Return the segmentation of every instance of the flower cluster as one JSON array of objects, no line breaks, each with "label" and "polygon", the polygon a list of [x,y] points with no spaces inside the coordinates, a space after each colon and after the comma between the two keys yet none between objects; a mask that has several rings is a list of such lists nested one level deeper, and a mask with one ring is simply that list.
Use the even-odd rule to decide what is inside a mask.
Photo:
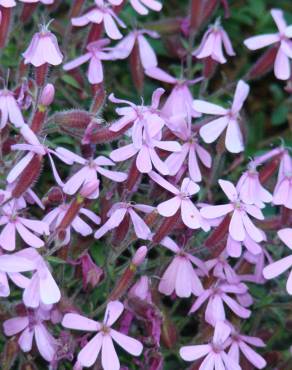
[{"label": "flower cluster", "polygon": [[[292,159],[288,140],[282,139],[281,146],[272,138],[255,144],[257,127],[251,129],[251,116],[261,110],[262,98],[254,102],[258,87],[257,80],[275,67],[271,91],[281,96],[291,93],[292,25],[287,24],[282,9],[270,10],[279,32],[249,37],[236,45],[228,34],[230,11],[228,1],[190,0],[190,14],[164,20],[164,14],[171,13],[170,5],[158,0],[76,0],[62,4],[53,0],[0,1],[0,45],[6,59],[10,54],[9,44],[21,25],[30,37],[17,62],[13,61],[10,75],[0,93],[0,157],[1,177],[0,204],[0,290],[4,348],[0,368],[36,369],[46,366],[53,370],[65,367],[77,370],[93,367],[106,370],[186,368],[205,370],[229,370],[275,368],[288,369],[290,362],[277,351],[267,352],[273,346],[272,333],[261,329],[265,324],[271,330],[273,320],[280,320],[272,308],[277,305],[276,287],[284,292],[280,279],[268,282],[292,268],[292,183]],[[244,74],[242,66],[233,74],[228,69],[245,45],[250,51],[273,45]],[[57,17],[36,29],[33,12]],[[291,124],[291,95],[281,103],[280,119],[284,112]],[[292,296],[292,269],[286,283],[286,291]],[[163,55],[178,62],[179,68],[170,68]],[[125,59],[129,59],[131,83],[126,72]],[[60,110],[69,101],[71,110]],[[144,20],[149,13],[153,22]],[[279,84],[287,80],[285,89]],[[262,316],[265,308],[269,318]],[[130,22],[134,16],[140,21]],[[224,11],[225,19],[218,17]]]}]

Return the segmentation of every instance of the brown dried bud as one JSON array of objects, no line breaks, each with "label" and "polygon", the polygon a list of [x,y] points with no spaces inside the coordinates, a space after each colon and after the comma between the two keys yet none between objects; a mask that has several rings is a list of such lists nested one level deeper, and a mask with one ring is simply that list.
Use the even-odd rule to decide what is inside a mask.
[{"label": "brown dried bud", "polygon": [[22,172],[18,179],[14,188],[12,192],[12,197],[18,198],[35,183],[40,174],[42,166],[42,163],[43,157],[39,155],[35,154],[29,163]]}]

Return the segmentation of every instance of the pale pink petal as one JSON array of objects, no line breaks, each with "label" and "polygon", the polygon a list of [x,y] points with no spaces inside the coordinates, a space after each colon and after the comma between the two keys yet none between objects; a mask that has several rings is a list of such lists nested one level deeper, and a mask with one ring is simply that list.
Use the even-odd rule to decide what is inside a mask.
[{"label": "pale pink petal", "polygon": [[39,234],[44,234],[49,235],[49,228],[46,222],[35,220],[30,220],[22,217],[18,217],[18,220],[21,221],[22,224],[31,230]]},{"label": "pale pink petal", "polygon": [[229,235],[228,236],[226,248],[229,256],[236,258],[240,257],[242,252],[241,242],[239,242],[235,240]]},{"label": "pale pink petal", "polygon": [[177,273],[179,265],[179,262],[177,258],[174,258],[165,271],[159,283],[158,290],[162,293],[166,295],[170,295],[174,292],[175,288]]},{"label": "pale pink petal", "polygon": [[143,145],[137,156],[136,161],[136,165],[138,170],[142,173],[149,173],[152,169],[152,165],[148,147],[144,146]]},{"label": "pale pink petal", "polygon": [[18,343],[23,352],[27,352],[31,351],[32,347],[33,338],[34,334],[34,331],[28,328],[26,328],[22,333],[19,338],[18,341]]},{"label": "pale pink petal", "polygon": [[239,80],[239,82],[237,84],[234,96],[232,107],[232,112],[239,112],[241,109],[243,105],[245,100],[246,100],[249,93],[250,88],[249,85],[242,80]]},{"label": "pale pink petal", "polygon": [[200,188],[195,182],[190,179],[190,178],[187,177],[183,179],[181,187],[181,192],[184,194],[193,195],[199,192]]},{"label": "pale pink petal", "polygon": [[151,231],[147,225],[141,217],[135,212],[131,209],[129,209],[129,213],[134,226],[135,234],[136,234],[138,238],[145,239],[145,240],[148,239],[151,234]]},{"label": "pale pink petal", "polygon": [[72,195],[76,193],[89,176],[91,171],[95,171],[94,170],[89,168],[90,167],[84,166],[86,167],[83,167],[72,176],[71,177],[65,184],[63,188],[63,191],[67,194]]},{"label": "pale pink petal", "polygon": [[179,352],[181,357],[186,361],[194,361],[203,357],[208,353],[211,352],[211,348],[209,344],[204,344],[206,345],[202,345],[186,346],[181,348]]},{"label": "pale pink petal", "polygon": [[82,365],[86,367],[89,367],[93,365],[96,361],[102,346],[103,342],[103,337],[104,339],[103,333],[99,333],[93,337],[82,349],[78,355],[78,362]]},{"label": "pale pink petal", "polygon": [[8,297],[10,294],[10,289],[8,280],[7,275],[7,274],[1,271],[0,274],[0,297]]},{"label": "pale pink petal", "polygon": [[96,331],[100,330],[101,326],[99,323],[93,320],[87,318],[78,314],[70,313],[67,314],[66,313],[62,321],[62,325],[67,328],[70,329],[78,330],[91,331]]},{"label": "pale pink petal", "polygon": [[192,229],[196,229],[201,227],[201,215],[197,208],[195,206],[190,199],[183,199],[181,202],[181,215],[183,223],[187,226]]},{"label": "pale pink petal", "polygon": [[192,313],[197,311],[204,303],[210,296],[211,295],[211,291],[209,290],[205,290],[196,300],[192,306],[189,313]]},{"label": "pale pink petal", "polygon": [[20,175],[33,158],[35,154],[31,152],[29,152],[11,169],[7,176],[7,182],[10,183],[14,182]]},{"label": "pale pink petal", "polygon": [[288,294],[292,295],[292,272],[291,270],[286,284],[286,287]]},{"label": "pale pink petal", "polygon": [[135,10],[138,13],[142,15],[146,15],[150,12],[149,11],[145,6],[141,4],[140,0],[130,0],[130,2],[132,6]]},{"label": "pale pink petal", "polygon": [[223,321],[218,321],[215,326],[215,328],[213,338],[213,343],[218,344],[216,345],[221,345],[226,341],[229,336],[231,332],[230,326],[228,325]]},{"label": "pale pink petal", "polygon": [[245,209],[247,213],[259,220],[263,220],[264,218],[264,216],[260,208],[256,207],[258,206],[251,205],[247,204],[249,205],[245,205]]},{"label": "pale pink petal", "polygon": [[243,241],[245,238],[246,233],[245,230],[243,220],[242,214],[244,213],[239,210],[235,209],[231,218],[231,219],[229,227],[229,232],[232,238],[236,241]]},{"label": "pale pink petal", "polygon": [[190,261],[183,257],[176,257],[177,261],[177,270],[176,274],[175,291],[178,297],[184,298],[186,297],[190,297],[190,296],[192,292],[192,280],[191,282],[192,272],[193,268]]},{"label": "pale pink petal", "polygon": [[91,54],[89,53],[87,53],[65,64],[63,67],[64,70],[67,71],[74,69],[78,67],[89,60],[91,58]]},{"label": "pale pink petal", "polygon": [[224,294],[223,293],[222,298],[229,308],[238,316],[242,318],[246,318],[250,317],[251,313],[251,311],[238,304],[237,302],[226,294]]},{"label": "pale pink petal", "polygon": [[102,175],[116,182],[122,182],[126,180],[128,175],[125,173],[117,171],[113,171],[105,169],[101,167],[98,167],[98,172]]},{"label": "pale pink petal", "polygon": [[215,355],[212,351],[204,360],[201,364],[199,370],[214,370],[215,362]]},{"label": "pale pink petal", "polygon": [[94,84],[98,84],[102,82],[103,80],[103,69],[101,61],[95,57],[92,57],[90,60],[87,76],[88,76],[88,79],[89,83]]},{"label": "pale pink petal", "polygon": [[55,355],[57,348],[57,343],[50,333],[47,330],[42,324],[41,324],[34,326],[36,344],[39,351],[42,357],[50,363],[53,359]]},{"label": "pale pink petal", "polygon": [[194,100],[193,103],[193,107],[196,111],[207,114],[214,115],[225,115],[229,112],[226,109],[221,107],[221,106],[208,102],[201,100]]},{"label": "pale pink petal", "polygon": [[22,257],[15,255],[12,254],[8,255],[1,255],[0,258],[0,270],[3,271],[11,273],[18,272],[20,272],[31,271],[35,269],[35,264],[32,260]]},{"label": "pale pink petal", "polygon": [[114,40],[121,39],[122,37],[122,35],[117,26],[113,18],[110,14],[106,13],[103,18],[105,31],[109,38],[113,39]]},{"label": "pale pink petal", "polygon": [[212,162],[212,158],[209,152],[201,146],[197,144],[195,147],[195,149],[199,158],[204,165],[205,166],[208,168],[211,168]]},{"label": "pale pink petal", "polygon": [[157,67],[151,67],[153,68],[148,68],[145,72],[146,75],[150,77],[166,83],[175,84],[177,81],[174,77],[169,74],[161,69]]},{"label": "pale pink petal", "polygon": [[242,212],[242,218],[246,231],[251,238],[256,242],[258,243],[264,240],[264,237],[262,231],[253,224],[253,223],[245,212]]},{"label": "pale pink petal", "polygon": [[4,249],[8,251],[12,251],[15,250],[16,240],[16,233],[15,224],[13,223],[7,223],[3,229],[2,230],[0,236],[0,246]]},{"label": "pale pink petal", "polygon": [[223,28],[220,31],[223,43],[226,51],[229,56],[234,56],[235,54],[235,53],[232,46],[230,39],[228,35]]},{"label": "pale pink petal", "polygon": [[232,153],[239,153],[243,151],[244,149],[244,145],[243,138],[238,122],[234,120],[230,120],[228,124],[226,133],[225,144],[227,150]]},{"label": "pale pink petal", "polygon": [[224,130],[227,127],[229,120],[226,116],[222,116],[224,117],[219,118],[208,123],[203,126],[200,130],[200,134],[203,139],[206,143],[211,143],[215,141],[220,135]]},{"label": "pale pink petal", "polygon": [[104,224],[104,225],[95,232],[94,237],[97,239],[101,238],[106,232],[113,229],[120,225],[120,224],[124,218],[127,212],[127,210],[126,208],[122,208],[117,210],[111,215],[111,216]]},{"label": "pale pink petal", "polygon": [[181,205],[181,200],[180,198],[176,196],[166,201],[161,203],[157,206],[157,210],[159,214],[165,217],[170,217],[176,214]]},{"label": "pale pink petal", "polygon": [[130,144],[112,151],[110,155],[110,158],[116,162],[124,161],[130,158],[135,155],[138,151],[134,146],[133,144]]},{"label": "pale pink petal", "polygon": [[210,32],[207,36],[208,37],[203,37],[202,43],[198,51],[194,54],[192,54],[196,56],[196,58],[202,59],[200,58],[205,58],[212,55],[215,45],[216,40],[217,42],[219,41],[216,39],[216,35],[214,32]]},{"label": "pale pink petal", "polygon": [[[58,303],[61,298],[61,294],[60,290],[51,274],[47,268],[46,271],[43,271],[39,272],[40,276],[40,297],[43,303],[48,304],[46,305]],[[43,274],[45,274],[45,277],[43,277]]]},{"label": "pale pink petal", "polygon": [[262,369],[266,367],[267,363],[263,357],[258,354],[250,347],[242,341],[240,341],[239,344],[240,349],[244,355],[249,361],[252,364],[258,369]]},{"label": "pale pink petal", "polygon": [[152,67],[156,67],[158,63],[156,55],[153,49],[149,43],[144,36],[140,34],[138,37],[139,52],[141,60],[142,65],[144,69],[150,68]]},{"label": "pale pink petal", "polygon": [[102,362],[103,369],[108,370],[120,370],[120,364],[119,359],[115,350],[112,339],[109,335],[105,335],[103,338],[102,351],[102,358],[101,362]]},{"label": "pale pink petal", "polygon": [[189,146],[188,144],[184,144],[182,147],[182,148],[181,152],[176,152],[169,155],[165,162],[169,170],[169,174],[172,176],[176,175],[182,166],[186,158],[189,151]]},{"label": "pale pink petal", "polygon": [[265,34],[267,35],[262,35],[254,36],[245,40],[244,43],[244,44],[247,48],[251,50],[255,50],[266,47],[267,46],[277,42],[280,40],[278,34]]},{"label": "pale pink petal", "polygon": [[280,9],[272,9],[271,12],[271,14],[280,32],[284,32],[287,26],[286,21],[285,22],[283,11]]},{"label": "pale pink petal", "polygon": [[180,194],[176,187],[166,180],[161,176],[155,172],[153,171],[151,171],[148,175],[149,177],[163,188],[176,195]]},{"label": "pale pink petal", "polygon": [[76,216],[72,222],[71,224],[73,228],[76,232],[81,234],[81,235],[85,237],[86,236],[90,235],[93,231],[91,227],[84,221],[78,216]]},{"label": "pale pink petal", "polygon": [[212,219],[223,216],[233,211],[233,209],[234,209],[232,204],[227,204],[223,205],[213,206],[209,206],[203,207],[200,211],[201,215],[205,218],[210,219]]},{"label": "pale pink petal", "polygon": [[266,279],[271,279],[278,276],[287,270],[292,266],[292,255],[290,255],[275,262],[265,267],[263,271],[263,274]]},{"label": "pale pink petal", "polygon": [[237,199],[238,195],[237,191],[235,187],[230,181],[219,179],[218,182],[220,186],[229,200],[233,202]]},{"label": "pale pink petal", "polygon": [[152,163],[156,170],[160,172],[163,175],[167,175],[169,174],[169,170],[166,164],[161,160],[156,152],[153,148],[149,148],[149,153]]},{"label": "pale pink petal", "polygon": [[25,289],[23,293],[23,300],[24,304],[28,307],[36,308],[39,306],[40,300],[39,289],[40,291],[39,282],[39,277],[37,273],[35,273],[31,279],[29,284]]},{"label": "pale pink petal", "polygon": [[3,326],[4,332],[6,336],[12,336],[24,330],[29,324],[29,322],[28,317],[17,317],[9,319],[5,321],[4,320]]},{"label": "pale pink petal", "polygon": [[134,356],[140,356],[143,350],[143,345],[137,340],[119,332],[113,329],[110,330],[110,335],[115,342],[119,344],[123,349],[129,353]]},{"label": "pale pink petal", "polygon": [[291,71],[290,70],[290,64],[288,56],[284,53],[284,51],[280,48],[277,53],[274,66],[274,72],[276,77],[281,80],[286,80],[290,78]]},{"label": "pale pink petal", "polygon": [[189,174],[191,178],[194,182],[200,182],[202,179],[201,172],[198,163],[196,155],[195,149],[196,148],[192,147],[189,152],[188,164]]},{"label": "pale pink petal", "polygon": [[118,301],[112,301],[108,303],[105,314],[103,323],[108,326],[112,326],[118,319],[121,315],[124,309],[124,307],[122,303]]},{"label": "pale pink petal", "polygon": [[44,246],[44,242],[38,237],[26,228],[22,223],[18,222],[16,222],[15,225],[18,232],[21,238],[29,245],[36,248],[39,248]]},{"label": "pale pink petal", "polygon": [[278,230],[278,235],[282,242],[286,244],[291,250],[292,248],[292,228],[286,228],[279,231]]},{"label": "pale pink petal", "polygon": [[238,364],[223,351],[222,350],[221,355],[226,369],[238,370],[242,370],[241,366]]}]

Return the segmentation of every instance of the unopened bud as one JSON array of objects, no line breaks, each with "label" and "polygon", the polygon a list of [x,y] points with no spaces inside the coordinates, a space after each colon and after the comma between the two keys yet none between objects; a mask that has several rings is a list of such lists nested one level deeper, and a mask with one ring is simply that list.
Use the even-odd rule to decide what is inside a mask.
[{"label": "unopened bud", "polygon": [[54,99],[55,95],[55,89],[53,84],[49,83],[44,87],[44,88],[41,94],[40,101],[40,105],[47,107],[51,105]]},{"label": "unopened bud", "polygon": [[144,261],[146,257],[148,250],[146,246],[143,246],[139,247],[134,256],[132,260],[133,265],[135,265],[137,267],[141,265]]},{"label": "unopened bud", "polygon": [[83,288],[85,291],[87,287],[95,288],[99,283],[102,279],[104,274],[102,269],[95,264],[88,253],[87,253],[80,257],[82,270],[82,276]]},{"label": "unopened bud", "polygon": [[258,78],[269,72],[271,70],[275,60],[277,52],[278,52],[278,48],[279,47],[275,46],[266,51],[251,68],[247,74],[247,78],[250,79]]},{"label": "unopened bud", "polygon": [[62,112],[55,113],[51,120],[58,126],[62,129],[74,129],[85,130],[91,121],[92,117],[91,116],[87,111],[83,110],[79,110],[75,109],[77,110],[73,110]]}]

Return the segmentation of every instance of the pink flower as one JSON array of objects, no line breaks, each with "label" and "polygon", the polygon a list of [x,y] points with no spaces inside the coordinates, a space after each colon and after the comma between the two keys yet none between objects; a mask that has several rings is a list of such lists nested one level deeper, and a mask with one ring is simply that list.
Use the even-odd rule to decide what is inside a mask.
[{"label": "pink flower", "polygon": [[176,244],[173,240],[167,237],[162,240],[160,244],[175,253],[176,255],[171,262],[163,274],[160,281],[158,289],[160,292],[166,295],[172,295],[174,291],[177,296],[182,298],[186,297],[190,297],[191,293],[197,296],[203,292],[203,287],[192,264],[195,264],[202,272],[207,273],[204,263],[198,258],[186,252]]},{"label": "pink flower", "polygon": [[136,158],[136,165],[139,172],[144,173],[148,173],[152,171],[153,167],[157,170],[164,175],[169,175],[169,170],[166,164],[160,158],[155,149],[157,148],[165,151],[174,152],[178,152],[182,149],[179,143],[175,141],[160,141],[159,136],[151,137],[148,126],[145,126],[143,131],[140,133],[142,136],[140,141],[136,135],[136,141],[123,147],[117,149],[111,152],[110,158],[117,162],[126,160],[133,156],[137,155]]},{"label": "pink flower", "polygon": [[16,128],[19,128],[25,124],[21,111],[14,96],[14,93],[5,88],[6,89],[0,90],[0,107],[1,117],[0,130],[1,130],[5,127],[8,122],[10,122],[15,125]]},{"label": "pink flower", "polygon": [[30,279],[26,278],[25,282],[19,287],[24,288],[23,297],[23,302],[27,307],[36,308],[41,304],[48,305],[54,304],[60,301],[61,295],[60,290],[55,281],[49,269],[49,265],[47,263],[39,253],[35,249],[29,248],[25,249],[15,253],[14,255],[22,257],[28,259],[33,262],[35,271]]},{"label": "pink flower", "polygon": [[89,61],[89,66],[87,74],[88,79],[89,83],[94,84],[98,84],[102,82],[104,77],[103,74],[103,69],[101,61],[106,60],[113,60],[113,54],[107,53],[110,49],[105,47],[110,43],[110,39],[102,39],[97,41],[89,43],[86,48],[87,49],[87,53],[65,64],[63,68],[66,71],[72,70]]},{"label": "pink flower", "polygon": [[10,251],[15,250],[16,244],[16,233],[18,233],[22,240],[27,244],[35,248],[39,248],[44,246],[44,242],[35,234],[42,235],[49,235],[49,227],[45,222],[37,220],[31,220],[20,216],[18,210],[13,202],[10,202],[2,207],[0,219],[0,224],[5,225],[1,232],[0,237],[0,244],[2,248]]},{"label": "pink flower", "polygon": [[91,332],[98,332],[81,350],[78,356],[78,361],[82,366],[89,367],[95,363],[101,350],[101,362],[104,370],[120,370],[120,363],[113,344],[113,340],[127,352],[134,356],[140,356],[142,352],[143,348],[142,344],[138,341],[111,328],[112,325],[118,320],[124,309],[124,307],[122,303],[118,301],[113,301],[108,303],[104,318],[103,323],[98,322],[77,314],[71,313],[65,315],[62,322],[62,325],[67,328],[77,330],[85,330]]},{"label": "pink flower", "polygon": [[230,203],[224,205],[208,206],[202,208],[201,213],[204,218],[210,219],[222,216],[232,212],[231,222],[229,226],[229,232],[232,238],[237,241],[244,241],[247,235],[253,240],[258,243],[265,239],[263,232],[254,225],[249,218],[248,214],[260,220],[264,219],[262,212],[257,206],[243,203],[240,199],[237,190],[231,182],[224,180],[219,180],[219,184],[222,189],[230,201]]},{"label": "pink flower", "polygon": [[227,346],[229,347],[228,354],[236,363],[240,363],[240,351],[246,359],[253,365],[258,369],[262,369],[266,367],[267,363],[264,358],[255,352],[250,346],[251,345],[262,348],[266,346],[260,338],[243,335],[236,332],[233,332],[227,342]]},{"label": "pink flower", "polygon": [[130,3],[137,13],[141,14],[142,15],[146,15],[150,12],[149,11],[147,8],[151,9],[151,10],[159,12],[162,8],[162,4],[159,1],[155,0],[130,0]]},{"label": "pink flower", "polygon": [[[291,267],[292,267],[292,254],[279,260],[265,267],[263,271],[263,274],[266,279],[270,279],[274,278],[278,276],[287,270]],[[286,244],[288,248],[292,250],[292,228],[288,228],[278,231],[278,235],[282,242]],[[292,270],[291,270],[286,286],[287,291],[291,296],[292,294]]]},{"label": "pink flower", "polygon": [[[109,159],[103,156],[99,156],[95,159],[86,159],[64,148],[60,147],[56,149],[56,153],[62,157],[67,158],[69,162],[81,164],[82,168],[78,171],[67,181],[63,187],[63,191],[67,194],[72,195],[76,193],[80,188],[82,186],[92,182],[99,184],[98,173],[114,181],[118,182],[122,182],[126,180],[127,174],[121,172],[115,171],[111,171],[102,167],[103,166],[113,166],[116,164]],[[96,199],[99,195],[99,187],[92,194],[87,197],[90,199]]]},{"label": "pink flower", "polygon": [[[65,232],[65,236],[60,245],[66,245],[69,243],[71,236],[71,228],[76,232],[81,235],[85,237],[93,233],[93,231],[91,227],[81,219],[80,215],[83,215],[87,217],[93,222],[97,225],[100,223],[100,217],[93,212],[87,209],[82,207],[79,212],[79,213],[74,219],[66,230],[62,230]],[[42,220],[49,225],[52,232],[56,230],[61,223],[70,205],[64,203],[49,212]]]},{"label": "pink flower", "polygon": [[212,163],[212,159],[210,154],[199,144],[196,135],[192,133],[191,121],[189,118],[187,124],[181,124],[179,131],[172,130],[180,139],[184,141],[180,152],[176,152],[171,154],[166,160],[166,164],[169,169],[169,173],[172,177],[177,174],[188,157],[188,174],[192,181],[196,182],[200,182],[202,179],[200,168],[198,164],[198,157],[205,167],[210,168]]},{"label": "pink flower", "polygon": [[137,282],[133,285],[129,291],[128,296],[130,298],[136,299],[137,298],[143,301],[145,301],[151,304],[152,302],[152,298],[151,294],[149,277],[147,276],[141,276]]},{"label": "pink flower", "polygon": [[74,163],[71,160],[64,156],[40,143],[37,137],[31,129],[27,125],[21,126],[20,132],[23,137],[27,143],[21,144],[15,144],[11,146],[11,150],[27,151],[28,153],[12,168],[8,174],[6,179],[9,184],[13,183],[20,175],[29,164],[35,155],[43,156],[48,155],[49,160],[51,165],[54,176],[56,181],[59,186],[63,186],[64,185],[57,171],[56,167],[52,158],[52,154],[57,157],[64,162],[70,165]]},{"label": "pink flower", "polygon": [[137,237],[146,240],[151,236],[151,231],[147,225],[144,221],[135,211],[136,209],[145,213],[151,213],[154,209],[154,207],[149,206],[141,204],[124,203],[120,202],[113,205],[108,213],[109,219],[95,232],[94,237],[99,240],[104,234],[120,225],[127,214],[129,215],[133,224],[134,230]]},{"label": "pink flower", "polygon": [[[190,112],[190,115],[195,118],[202,115],[196,111],[193,106],[193,98],[191,93],[189,87],[190,86],[202,80],[202,78],[198,78],[193,80],[186,80],[182,78],[176,78],[161,69],[157,67],[153,67],[148,69],[145,71],[146,75],[157,80],[168,83],[174,85],[174,86],[163,107],[161,112],[164,116],[168,118],[173,117],[186,116],[186,112]],[[174,119],[170,127],[168,123],[168,119],[166,122],[172,131],[172,127],[176,127]],[[177,125],[180,123],[178,121]]]},{"label": "pink flower", "polygon": [[238,241],[233,239],[231,235],[229,234],[227,239],[226,250],[229,256],[232,257],[237,258],[241,256],[242,252],[242,246],[244,246],[250,253],[254,255],[258,255],[262,253],[262,249],[260,245],[256,242],[247,234],[245,235],[245,239],[242,241]]},{"label": "pink flower", "polygon": [[150,68],[152,67],[156,67],[158,63],[157,58],[155,52],[147,40],[144,36],[144,34],[153,38],[159,38],[159,34],[157,32],[143,29],[139,30],[135,30],[131,32],[118,43],[112,50],[113,54],[116,58],[123,59],[128,58],[132,52],[136,43],[138,46],[141,63],[144,69]]},{"label": "pink flower", "polygon": [[204,231],[208,231],[211,227],[206,223],[201,216],[199,211],[196,207],[191,200],[191,197],[201,189],[198,185],[188,178],[183,179],[182,184],[180,190],[179,190],[173,185],[164,179],[153,171],[149,173],[150,178],[157,183],[163,188],[167,190],[176,196],[164,202],[160,203],[157,207],[158,213],[164,217],[169,217],[174,216],[179,209],[181,209],[181,217],[184,224],[188,227],[192,229],[202,228]]},{"label": "pink flower", "polygon": [[119,18],[117,16],[111,7],[102,0],[95,0],[95,7],[86,13],[79,17],[74,18],[73,17],[71,21],[73,26],[81,27],[86,25],[90,23],[90,22],[98,24],[104,23],[105,32],[109,38],[116,40],[122,38],[122,35],[117,27],[116,23],[123,28],[127,28],[123,21]]},{"label": "pink flower", "polygon": [[126,104],[126,107],[120,107],[116,109],[116,113],[122,117],[116,121],[111,125],[109,129],[114,132],[118,132],[128,125],[132,125],[132,138],[134,142],[140,143],[142,138],[142,132],[144,127],[147,126],[149,129],[150,136],[153,137],[160,133],[165,123],[164,119],[161,117],[159,109],[158,110],[160,99],[164,92],[164,89],[158,88],[153,92],[152,97],[152,101],[150,106],[140,105],[136,105],[131,102],[125,100],[117,99],[112,93],[109,97],[110,101],[116,104]]},{"label": "pink flower", "polygon": [[241,368],[236,361],[234,361],[230,355],[225,352],[226,346],[226,342],[231,332],[230,327],[222,321],[218,321],[215,326],[214,335],[212,340],[209,344],[185,346],[180,349],[180,356],[186,361],[194,361],[206,356],[204,360],[198,369],[201,370],[215,370],[219,369],[234,370],[241,370]]},{"label": "pink flower", "polygon": [[229,56],[234,56],[235,54],[234,50],[233,50],[231,42],[227,34],[218,20],[214,25],[210,26],[204,35],[201,44],[198,49],[193,52],[192,55],[199,59],[210,57],[214,60],[220,63],[226,63],[226,59],[223,52],[223,45],[226,52]]},{"label": "pink flower", "polygon": [[34,270],[35,267],[33,261],[21,256],[16,253],[12,254],[3,254],[0,251],[0,297],[8,297],[10,294],[10,290],[8,280],[8,276],[18,287],[24,288],[26,283],[27,278],[25,277],[23,278],[20,272],[25,272]]},{"label": "pink flower", "polygon": [[213,143],[221,134],[227,127],[225,142],[226,149],[232,153],[238,153],[244,150],[244,146],[243,139],[239,124],[240,117],[239,113],[249,93],[249,86],[244,81],[240,80],[237,85],[232,105],[230,109],[225,109],[218,105],[200,100],[194,100],[193,107],[196,111],[207,114],[221,116],[205,125],[200,129],[200,135],[206,143]]},{"label": "pink flower", "polygon": [[29,63],[37,67],[41,66],[47,63],[55,66],[61,64],[63,59],[63,56],[59,48],[57,39],[55,35],[48,30],[47,26],[42,26],[40,32],[36,33],[33,37],[29,46],[23,54],[24,58],[24,63],[27,64]]},{"label": "pink flower", "polygon": [[255,163],[251,162],[248,167],[247,171],[243,173],[238,182],[236,187],[240,198],[244,203],[249,204],[253,204],[260,208],[264,208],[266,203],[270,203],[273,198],[271,194],[262,186],[259,180],[259,173],[257,172]]},{"label": "pink flower", "polygon": [[226,317],[224,302],[228,307],[236,316],[247,319],[251,315],[251,311],[247,309],[238,303],[235,299],[230,297],[229,294],[233,294],[238,295],[243,294],[247,292],[247,286],[241,283],[232,284],[225,282],[220,282],[222,283],[215,284],[211,287],[203,291],[195,301],[190,310],[190,313],[194,313],[203,305],[206,300],[209,300],[205,312],[205,319],[209,324],[214,326],[219,321],[224,321]]},{"label": "pink flower", "polygon": [[292,209],[292,160],[288,152],[289,151],[285,151],[281,159],[278,176],[277,183],[273,195],[273,203],[277,205],[283,205],[287,208]]},{"label": "pink flower", "polygon": [[212,259],[206,261],[205,265],[206,265],[208,273],[212,272],[214,277],[221,280],[225,280],[229,283],[232,284],[236,284],[240,282],[240,278],[239,277],[232,267],[227,259],[227,255],[224,251],[221,255],[216,258]]},{"label": "pink flower", "polygon": [[82,282],[83,288],[85,291],[88,287],[95,288],[99,283],[102,279],[104,275],[103,271],[100,267],[95,264],[90,255],[87,251],[86,253],[79,257],[79,262],[81,263],[82,273]]},{"label": "pink flower", "polygon": [[44,359],[49,362],[53,360],[57,347],[57,341],[50,333],[45,326],[44,321],[48,321],[50,318],[50,311],[45,310],[42,308],[32,311],[28,311],[27,316],[23,316],[17,317],[4,321],[3,326],[5,335],[9,336],[13,336],[19,333],[21,333],[18,340],[18,344],[23,352],[30,352],[32,348],[33,339],[34,337],[39,352]]},{"label": "pink flower", "polygon": [[292,36],[292,26],[287,26],[284,18],[283,11],[279,9],[272,9],[271,14],[277,26],[279,32],[274,34],[269,34],[256,36],[249,38],[244,41],[245,46],[252,50],[256,50],[276,43],[279,45],[275,61],[274,68],[274,72],[276,77],[281,80],[285,80],[289,79],[291,74],[289,58],[292,58],[292,44],[290,40]]}]

